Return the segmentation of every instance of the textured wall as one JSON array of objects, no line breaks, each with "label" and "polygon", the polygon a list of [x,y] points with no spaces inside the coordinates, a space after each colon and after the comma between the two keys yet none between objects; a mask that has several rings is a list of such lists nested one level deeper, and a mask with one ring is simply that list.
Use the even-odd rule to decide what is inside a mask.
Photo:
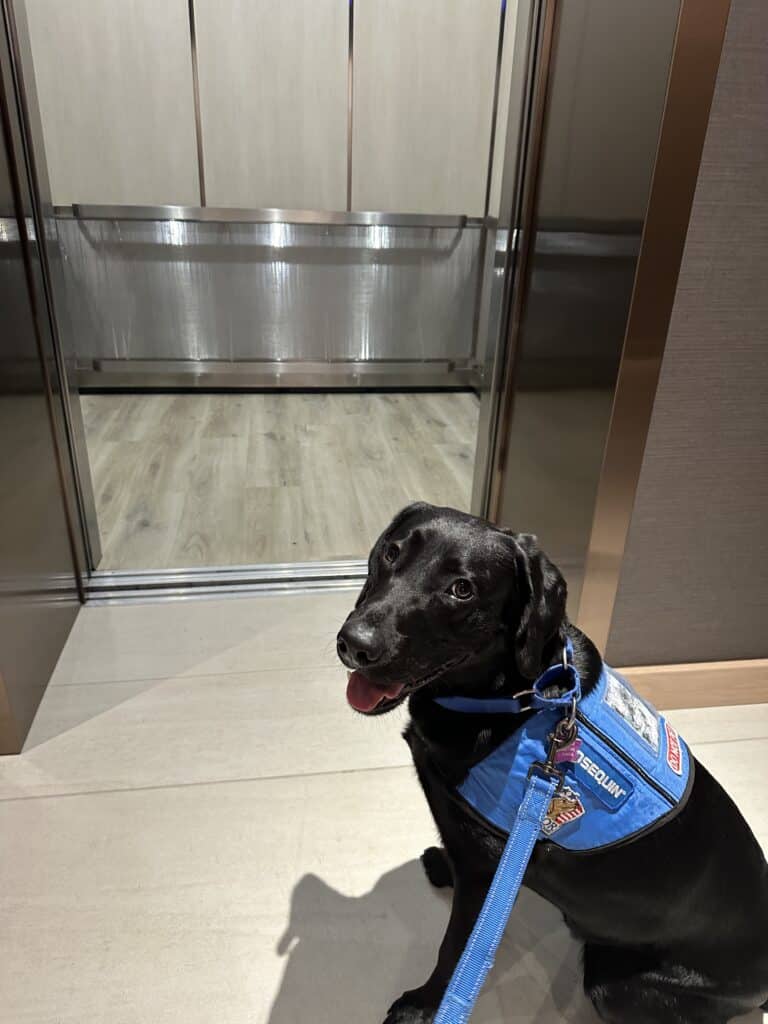
[{"label": "textured wall", "polygon": [[27,0],[26,7],[53,203],[137,204],[142,205],[165,204],[200,205],[187,3],[182,0]]},{"label": "textured wall", "polygon": [[[200,205],[188,0],[18,0],[26,3],[50,182],[54,204]],[[354,7],[352,208],[395,212],[484,214],[500,20],[506,10],[492,209],[497,210],[500,166],[503,159],[517,2],[510,0],[357,0]],[[349,0],[194,0],[206,205],[341,210],[347,207]],[[663,6],[670,0],[645,0]]]},{"label": "textured wall", "polygon": [[482,215],[484,208],[499,30],[500,5],[498,0],[358,0],[355,6],[354,99],[352,209]]},{"label": "textured wall", "polygon": [[768,655],[768,364],[768,72],[768,6],[764,0],[733,0],[657,397],[627,547],[607,652],[614,665],[764,657]]},{"label": "textured wall", "polygon": [[195,7],[207,205],[337,210],[346,209],[347,160],[348,3],[344,0],[282,0],[196,0]]}]

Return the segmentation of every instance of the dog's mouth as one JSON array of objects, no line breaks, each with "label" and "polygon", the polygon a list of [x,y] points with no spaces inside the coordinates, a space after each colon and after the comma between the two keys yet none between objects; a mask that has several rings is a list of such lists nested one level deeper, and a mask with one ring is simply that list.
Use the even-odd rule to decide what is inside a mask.
[{"label": "dog's mouth", "polygon": [[404,683],[376,684],[357,669],[348,674],[347,699],[351,707],[361,713],[369,715],[384,713],[394,709],[413,693],[435,680],[448,670],[455,667],[467,658],[464,654],[443,664],[443,665],[415,681]]},{"label": "dog's mouth", "polygon": [[398,683],[381,686],[374,683],[358,670],[348,673],[347,700],[352,708],[364,714],[368,714],[393,708],[405,698],[406,684]]}]

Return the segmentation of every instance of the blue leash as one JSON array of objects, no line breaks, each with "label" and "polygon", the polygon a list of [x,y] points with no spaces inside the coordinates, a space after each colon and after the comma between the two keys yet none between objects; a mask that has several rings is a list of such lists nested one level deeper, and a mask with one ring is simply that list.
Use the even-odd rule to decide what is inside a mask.
[{"label": "blue leash", "polygon": [[493,964],[497,950],[519,892],[525,870],[529,862],[552,798],[559,784],[559,778],[554,774],[539,773],[538,766],[533,766],[524,799],[518,810],[514,824],[479,916],[441,1002],[434,1024],[463,1024],[469,1019],[482,986]]},{"label": "blue leash", "polygon": [[[481,989],[493,965],[498,947],[520,890],[523,878],[552,799],[562,781],[562,775],[554,766],[555,754],[567,739],[561,736],[559,740],[557,726],[546,762],[536,762],[530,767],[528,784],[482,908],[441,1002],[433,1024],[467,1024]],[[576,704],[581,696],[580,679],[572,661],[572,648],[568,640],[564,665],[551,668],[533,685],[531,706],[538,709],[562,707],[571,704],[572,712],[569,727],[572,731]],[[445,708],[468,712],[521,711],[517,698],[490,700],[450,697],[436,699]],[[571,686],[553,698],[546,689],[562,674],[568,676]]]}]

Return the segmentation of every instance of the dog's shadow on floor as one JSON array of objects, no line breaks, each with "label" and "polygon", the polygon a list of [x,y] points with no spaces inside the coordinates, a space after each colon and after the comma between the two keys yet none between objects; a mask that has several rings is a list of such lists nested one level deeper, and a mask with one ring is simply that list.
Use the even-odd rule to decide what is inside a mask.
[{"label": "dog's shadow on floor", "polygon": [[[359,897],[347,897],[314,875],[305,875],[293,890],[289,922],[277,951],[288,960],[267,1024],[297,1024],[310,1020],[315,1024],[382,1024],[388,1007],[403,990],[421,985],[431,972],[448,918],[451,892],[433,890],[426,879],[418,859],[386,873],[369,893]],[[598,1019],[582,992],[578,945],[570,937],[557,910],[533,894],[523,890],[497,958],[496,967],[473,1014],[473,1024],[508,1024],[511,1020],[531,1024],[594,1024]]]}]

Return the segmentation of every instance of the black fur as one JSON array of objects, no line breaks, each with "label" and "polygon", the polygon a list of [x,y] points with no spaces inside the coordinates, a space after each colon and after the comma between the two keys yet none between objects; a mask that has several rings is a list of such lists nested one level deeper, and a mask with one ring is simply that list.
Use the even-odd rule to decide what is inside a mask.
[{"label": "black fur", "polygon": [[[397,681],[407,684],[398,698],[384,699],[372,713],[384,713],[408,697],[411,718],[405,732],[422,787],[441,835],[445,852],[430,847],[423,855],[424,869],[433,885],[454,887],[452,912],[435,969],[423,986],[402,996],[391,1008],[384,1024],[430,1024],[492,879],[505,839],[466,810],[452,793],[472,764],[483,758],[520,724],[519,716],[453,714],[432,701],[437,693],[512,694],[560,657],[564,635],[570,636],[585,690],[596,683],[603,663],[591,641],[565,619],[566,583],[530,535],[514,535],[457,511],[417,503],[398,515],[371,551],[368,578],[356,606],[338,636],[341,660],[390,692]],[[613,1024],[721,1024],[764,1003],[768,994],[768,868],[762,851],[734,803],[702,765],[696,763],[694,787],[686,807],[671,822],[633,842],[600,853],[573,853],[546,842],[537,843],[524,883],[560,908],[570,929],[584,944],[584,985],[601,1018]],[[471,582],[471,596],[458,596],[450,589],[458,578]]]}]

